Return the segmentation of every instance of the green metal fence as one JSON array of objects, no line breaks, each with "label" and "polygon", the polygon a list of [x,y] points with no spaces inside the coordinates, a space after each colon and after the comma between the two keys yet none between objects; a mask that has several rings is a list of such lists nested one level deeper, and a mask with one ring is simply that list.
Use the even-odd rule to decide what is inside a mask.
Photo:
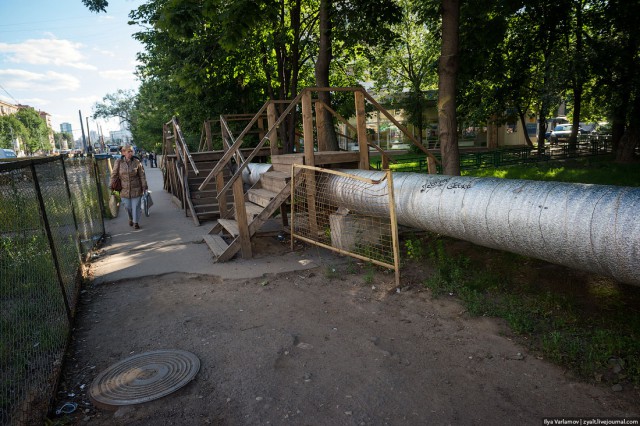
[{"label": "green metal fence", "polygon": [[43,424],[62,364],[63,355],[66,348],[79,293],[81,264],[97,240],[104,235],[104,198],[108,171],[106,160],[98,161],[92,158],[69,159],[61,156],[57,157],[6,162],[0,164],[0,425]]},{"label": "green metal fence", "polygon": [[[607,154],[611,153],[610,137],[583,135],[579,140],[575,150],[571,150],[567,143],[547,146],[541,154],[534,148],[524,146],[509,148],[503,148],[491,150],[481,149],[470,151],[464,151],[460,153],[460,164],[461,170],[469,170],[490,167],[500,167],[510,165],[552,161],[564,159]],[[424,155],[398,159],[390,165],[390,169],[397,172],[428,172],[427,162]],[[381,170],[382,164],[381,160],[374,163],[374,168]],[[435,152],[435,158],[441,159],[440,152]],[[442,173],[440,166],[437,173]]]}]

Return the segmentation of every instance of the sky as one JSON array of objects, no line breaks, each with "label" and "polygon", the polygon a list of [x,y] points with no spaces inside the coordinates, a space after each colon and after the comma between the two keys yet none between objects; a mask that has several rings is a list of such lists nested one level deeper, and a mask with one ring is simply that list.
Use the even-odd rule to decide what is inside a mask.
[{"label": "sky", "polygon": [[0,87],[0,99],[11,104],[25,104],[50,114],[54,131],[60,132],[60,123],[71,123],[75,139],[81,136],[79,111],[81,111],[86,133],[87,117],[89,117],[89,130],[100,131],[107,137],[110,130],[119,130],[118,120],[92,120],[94,103],[102,101],[103,97],[120,89],[137,90],[139,83],[134,74],[136,63],[136,54],[143,50],[142,45],[130,36],[135,32],[140,31],[140,27],[128,25],[128,13],[142,4],[145,0],[110,0],[106,13],[92,13],[80,0],[0,0]]}]

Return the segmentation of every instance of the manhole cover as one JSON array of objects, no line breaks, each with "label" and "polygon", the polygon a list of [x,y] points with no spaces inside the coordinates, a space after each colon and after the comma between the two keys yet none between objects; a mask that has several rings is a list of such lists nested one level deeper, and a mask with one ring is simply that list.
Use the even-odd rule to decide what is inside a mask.
[{"label": "manhole cover", "polygon": [[100,373],[94,380],[89,390],[89,395],[93,402],[102,407],[107,409],[119,406],[137,404],[157,399],[167,395],[182,387],[192,380],[199,370],[200,362],[198,358],[190,352],[178,350],[157,350],[132,356],[113,365]]}]

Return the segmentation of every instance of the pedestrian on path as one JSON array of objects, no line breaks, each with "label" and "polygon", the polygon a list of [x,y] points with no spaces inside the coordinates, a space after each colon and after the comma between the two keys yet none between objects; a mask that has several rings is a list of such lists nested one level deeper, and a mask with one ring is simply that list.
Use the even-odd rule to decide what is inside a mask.
[{"label": "pedestrian on path", "polygon": [[141,197],[148,188],[146,177],[143,166],[138,158],[133,156],[133,148],[129,145],[125,145],[123,149],[124,158],[116,160],[112,172],[110,184],[110,188],[114,189],[117,179],[120,179],[122,188],[120,192],[121,201],[127,211],[129,222],[129,226],[133,226],[136,229],[140,229],[139,222],[142,215],[141,206]]}]

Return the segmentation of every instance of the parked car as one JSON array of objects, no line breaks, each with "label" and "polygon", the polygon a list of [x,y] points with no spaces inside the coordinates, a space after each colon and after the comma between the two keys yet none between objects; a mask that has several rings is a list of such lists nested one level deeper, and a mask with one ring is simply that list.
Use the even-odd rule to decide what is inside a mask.
[{"label": "parked car", "polygon": [[[554,130],[550,134],[549,139],[551,144],[556,144],[560,142],[567,142],[571,135],[572,131],[572,124],[561,124],[556,126]],[[578,129],[579,134],[587,134],[588,132],[581,128]]]},{"label": "parked car", "polygon": [[10,149],[1,149],[0,147],[0,159],[10,159],[17,158],[17,156],[14,150]]}]

